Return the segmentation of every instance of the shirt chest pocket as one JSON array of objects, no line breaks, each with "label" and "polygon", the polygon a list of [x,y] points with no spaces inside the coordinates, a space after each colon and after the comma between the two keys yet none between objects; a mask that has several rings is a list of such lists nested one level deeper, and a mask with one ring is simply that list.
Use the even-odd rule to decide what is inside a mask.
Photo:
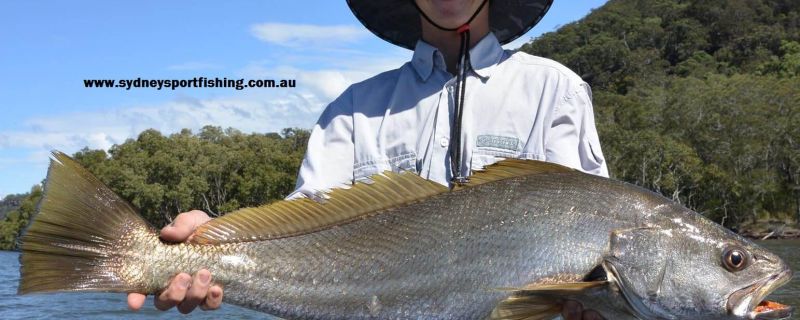
[{"label": "shirt chest pocket", "polygon": [[519,139],[515,137],[492,135],[479,135],[476,140],[476,143],[472,153],[472,157],[470,166],[472,170],[479,170],[486,166],[494,163],[500,160],[508,158],[520,158],[522,146]]},{"label": "shirt chest pocket", "polygon": [[356,181],[363,180],[373,175],[388,171],[398,172],[409,171],[416,174],[418,173],[417,166],[417,156],[415,152],[404,152],[397,155],[388,157],[382,157],[375,159],[367,159],[354,163],[354,180]]}]

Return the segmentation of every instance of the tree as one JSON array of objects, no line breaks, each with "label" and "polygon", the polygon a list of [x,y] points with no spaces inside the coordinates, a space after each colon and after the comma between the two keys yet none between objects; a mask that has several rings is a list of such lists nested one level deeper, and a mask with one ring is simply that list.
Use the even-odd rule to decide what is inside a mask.
[{"label": "tree", "polygon": [[675,0],[611,0],[582,20],[566,25],[557,31],[545,34],[522,47],[522,51],[560,61],[578,73],[593,87],[597,126],[612,176],[650,189],[672,198],[730,227],[737,227],[755,221],[800,221],[800,192],[798,166],[800,115],[800,81],[795,81],[800,69],[800,2],[788,0],[683,1]]},{"label": "tree", "polygon": [[36,212],[37,206],[42,196],[42,188],[38,185],[32,187],[30,193],[21,201],[19,208],[11,211],[6,215],[4,220],[0,224],[0,250],[13,250],[17,248],[17,240],[24,229],[28,224],[30,219]]}]

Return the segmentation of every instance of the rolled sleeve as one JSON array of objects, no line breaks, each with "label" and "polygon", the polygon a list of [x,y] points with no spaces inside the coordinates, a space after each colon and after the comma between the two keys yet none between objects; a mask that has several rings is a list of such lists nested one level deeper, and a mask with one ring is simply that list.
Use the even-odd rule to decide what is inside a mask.
[{"label": "rolled sleeve", "polygon": [[601,149],[598,135],[595,124],[591,99],[591,90],[586,82],[578,85],[572,86],[555,111],[547,136],[545,147],[547,161],[557,163],[589,173],[601,176],[608,177],[608,170]]},{"label": "rolled sleeve", "polygon": [[298,174],[296,189],[285,199],[292,199],[305,196],[315,198],[322,192],[352,183],[353,177],[354,154],[352,108],[350,89],[335,100],[325,110],[314,127],[309,139],[305,156]]}]

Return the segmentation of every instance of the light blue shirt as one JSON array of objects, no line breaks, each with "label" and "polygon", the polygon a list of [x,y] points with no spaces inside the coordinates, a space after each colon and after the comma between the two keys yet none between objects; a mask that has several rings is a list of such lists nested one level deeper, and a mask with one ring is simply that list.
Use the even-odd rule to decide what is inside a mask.
[{"label": "light blue shirt", "polygon": [[[418,41],[412,59],[401,67],[352,85],[325,109],[312,131],[297,182],[297,190],[287,198],[311,195],[389,170],[397,171],[408,170],[446,186],[451,177],[449,147],[456,78],[447,71],[443,55],[430,44]],[[495,36],[490,33],[469,50],[473,69],[467,80],[462,129],[462,171],[464,175],[504,158],[536,159],[557,163],[602,176],[609,176],[595,126],[589,86],[576,74],[557,62],[523,53],[503,50]]]}]

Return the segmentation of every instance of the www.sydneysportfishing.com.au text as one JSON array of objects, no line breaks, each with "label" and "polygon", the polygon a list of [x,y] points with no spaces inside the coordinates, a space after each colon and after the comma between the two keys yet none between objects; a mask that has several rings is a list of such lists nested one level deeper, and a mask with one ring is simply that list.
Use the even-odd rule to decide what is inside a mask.
[{"label": "www.sydneysportfishing.com.au text", "polygon": [[176,90],[178,88],[231,88],[237,90],[242,90],[246,88],[292,88],[296,87],[296,80],[283,79],[279,80],[271,79],[239,79],[195,77],[191,79],[144,79],[140,78],[132,79],[83,79],[85,88],[123,88],[127,90],[134,88],[147,88],[159,90],[166,89]]}]

